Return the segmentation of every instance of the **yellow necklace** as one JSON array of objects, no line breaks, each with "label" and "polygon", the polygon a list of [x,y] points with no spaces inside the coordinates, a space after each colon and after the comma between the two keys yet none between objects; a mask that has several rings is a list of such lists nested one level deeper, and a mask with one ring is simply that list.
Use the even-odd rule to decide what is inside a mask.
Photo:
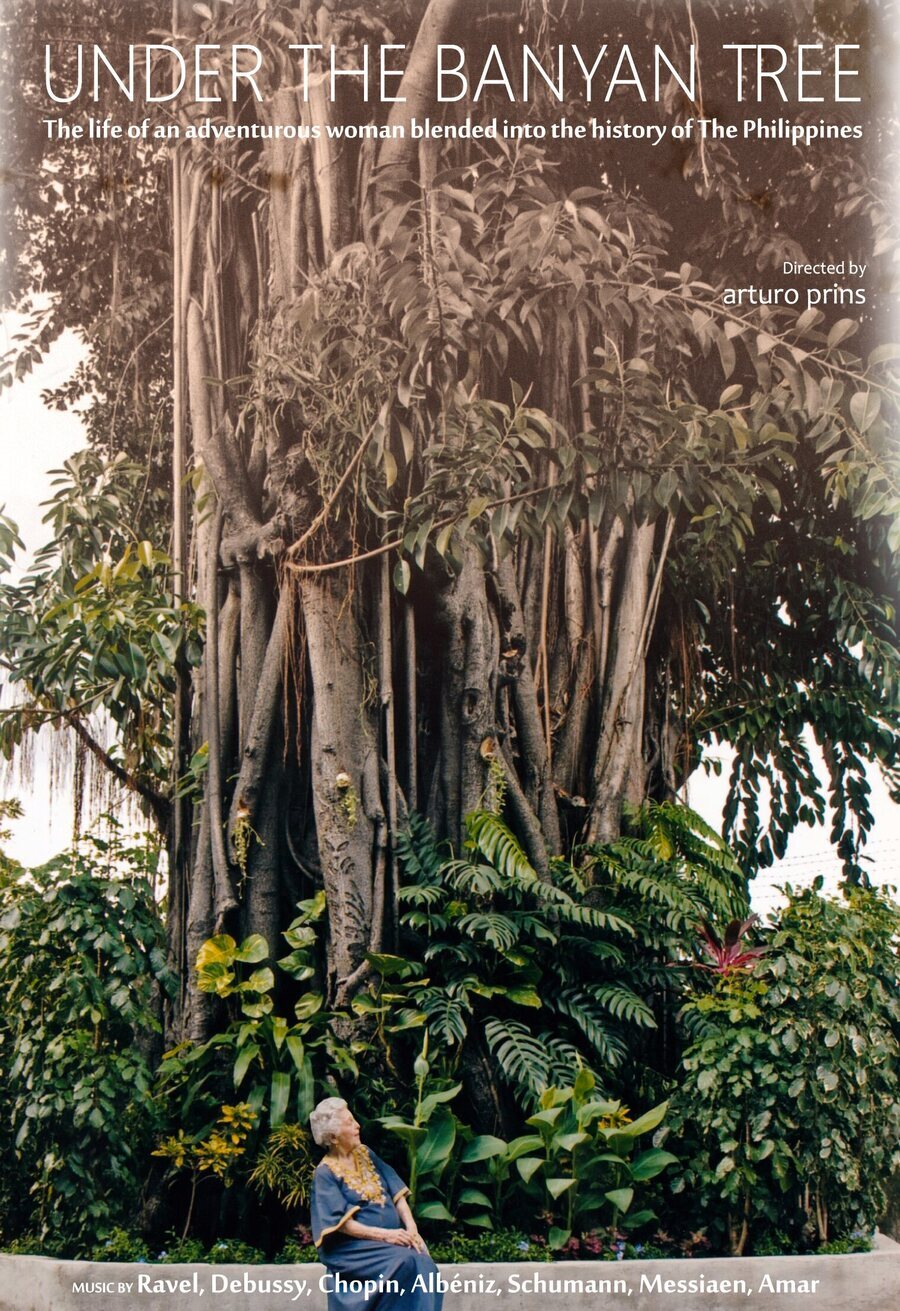
[{"label": "yellow necklace", "polygon": [[336,1158],[329,1155],[324,1158],[324,1162],[335,1176],[360,1196],[364,1200],[381,1206],[385,1205],[386,1199],[380,1179],[367,1148],[361,1145],[352,1151],[349,1160],[340,1161]]}]

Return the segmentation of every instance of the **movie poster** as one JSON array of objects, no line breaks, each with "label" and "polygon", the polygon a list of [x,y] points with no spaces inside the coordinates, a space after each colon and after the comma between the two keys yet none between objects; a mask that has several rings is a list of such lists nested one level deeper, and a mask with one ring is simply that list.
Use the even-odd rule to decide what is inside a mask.
[{"label": "movie poster", "polygon": [[[870,888],[867,842],[889,821],[870,799],[874,777],[897,798],[896,479],[897,339],[891,32],[887,6],[866,1],[426,0],[152,3],[8,0],[3,23],[5,302],[24,325],[4,357],[7,380],[24,380],[63,331],[78,337],[78,367],[44,401],[80,413],[87,443],[49,483],[45,550],[2,593],[2,754],[15,762],[39,731],[72,744],[78,797],[107,784],[143,816],[151,854],[85,819],[78,851],[27,877],[4,857],[0,945],[5,1065],[0,1307],[290,1306],[333,1308],[582,1307],[632,1298],[631,1307],[887,1306],[897,1254],[863,1252],[885,1210],[896,1132],[896,906]],[[750,918],[753,880],[812,825],[830,837],[847,895],[799,888],[767,925]],[[684,789],[726,761],[724,815],[699,817]],[[15,478],[16,443],[40,444],[38,432],[7,434],[7,468]],[[16,557],[16,525],[0,517],[3,562]]]}]

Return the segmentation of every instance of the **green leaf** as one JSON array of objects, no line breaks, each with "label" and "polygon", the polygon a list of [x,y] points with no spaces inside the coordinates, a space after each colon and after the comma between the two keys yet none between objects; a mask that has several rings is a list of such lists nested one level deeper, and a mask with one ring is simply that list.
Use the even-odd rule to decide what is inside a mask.
[{"label": "green leaf", "polygon": [[231,965],[236,958],[237,945],[234,938],[229,935],[219,935],[204,941],[198,952],[196,966],[199,971],[209,965],[218,964]]},{"label": "green leaf", "polygon": [[249,1018],[260,1019],[271,1012],[274,1004],[272,998],[266,995],[261,995],[254,1001],[248,1001],[242,998],[241,1005],[242,1013]]},{"label": "green leaf", "polygon": [[631,1178],[636,1181],[649,1180],[657,1175],[670,1164],[677,1164],[677,1157],[666,1151],[657,1148],[653,1148],[639,1154],[631,1164],[630,1170]]},{"label": "green leaf", "polygon": [[411,578],[411,571],[408,562],[404,560],[400,560],[396,565],[393,574],[393,580],[395,589],[403,595],[407,594]]},{"label": "green leaf", "polygon": [[630,1206],[634,1196],[634,1190],[630,1188],[619,1188],[605,1192],[606,1197],[619,1211],[626,1212]]},{"label": "green leaf", "polygon": [[675,471],[671,469],[666,469],[658,480],[654,492],[654,496],[658,504],[663,508],[667,507],[678,489],[678,477]]},{"label": "green leaf", "polygon": [[456,1121],[451,1112],[447,1111],[437,1115],[429,1125],[426,1137],[419,1145],[416,1156],[417,1169],[420,1176],[443,1167],[451,1154],[456,1138]]},{"label": "green leaf", "polygon": [[321,1009],[324,1003],[324,998],[321,994],[313,993],[305,993],[296,1004],[294,1009],[297,1020],[302,1022],[309,1019]]},{"label": "green leaf", "polygon": [[420,1117],[423,1122],[427,1122],[437,1107],[442,1104],[452,1101],[461,1091],[462,1085],[456,1084],[449,1088],[431,1093],[422,1099],[420,1110]]},{"label": "green leaf", "polygon": [[454,1217],[443,1203],[435,1200],[417,1203],[416,1208],[416,1214],[420,1217],[427,1219],[438,1220],[451,1223],[454,1222]]},{"label": "green leaf", "polygon": [[367,953],[366,958],[375,968],[381,974],[386,977],[404,977],[416,972],[416,965],[404,957],[385,953]]},{"label": "green leaf", "polygon": [[526,1119],[526,1124],[536,1127],[543,1128],[552,1128],[563,1111],[563,1106],[556,1106],[534,1114]]},{"label": "green leaf", "polygon": [[275,1128],[283,1122],[287,1108],[290,1094],[291,1080],[290,1074],[282,1072],[273,1072],[271,1082],[270,1119],[271,1128]]},{"label": "green leaf", "polygon": [[590,1141],[590,1135],[584,1132],[577,1131],[554,1135],[552,1142],[554,1147],[570,1153],[578,1146]]},{"label": "green leaf", "polygon": [[240,991],[246,991],[260,993],[268,993],[274,988],[275,980],[274,973],[270,967],[266,967],[253,972],[244,984],[240,984]]},{"label": "green leaf", "polygon": [[656,1128],[663,1121],[668,1109],[668,1100],[659,1104],[619,1131],[631,1136],[635,1137],[643,1133],[649,1132]]},{"label": "green leaf", "polygon": [[546,1186],[552,1197],[556,1199],[571,1188],[576,1182],[575,1178],[557,1177],[552,1177],[545,1180]]},{"label": "green leaf", "polygon": [[233,951],[234,959],[241,962],[251,964],[264,960],[268,954],[268,946],[265,938],[258,934],[252,934],[245,939],[238,948]]},{"label": "green leaf", "polygon": [[290,1055],[298,1072],[303,1072],[306,1059],[304,1045],[301,1038],[297,1035],[292,1033],[288,1033],[285,1039],[285,1044]]},{"label": "green leaf", "polygon": [[526,1183],[530,1181],[540,1167],[546,1164],[542,1158],[530,1157],[521,1157],[516,1162],[516,1167],[521,1177]]},{"label": "green leaf", "polygon": [[[493,1158],[503,1154],[507,1151],[507,1143],[498,1137],[487,1135],[480,1135],[466,1144],[461,1154],[460,1159],[463,1164],[471,1163]],[[539,1146],[541,1140],[537,1140]]]},{"label": "green leaf", "polygon": [[513,1140],[509,1145],[507,1153],[507,1160],[512,1163],[528,1153],[543,1150],[543,1139],[537,1135],[526,1135]]},{"label": "green leaf", "polygon": [[235,1088],[239,1088],[242,1083],[250,1065],[260,1053],[260,1047],[254,1043],[249,1043],[242,1048],[234,1064],[233,1076]]},{"label": "green leaf", "polygon": [[564,1229],[554,1226],[550,1228],[548,1235],[548,1243],[551,1249],[555,1251],[561,1249],[568,1242],[572,1232],[571,1229]]},{"label": "green leaf", "polygon": [[538,1008],[542,1006],[541,998],[534,987],[529,985],[509,988],[505,994],[506,998],[515,1004]]},{"label": "green leaf", "polygon": [[310,1058],[308,1056],[304,1059],[302,1071],[298,1072],[295,1081],[297,1087],[296,1104],[296,1110],[297,1118],[300,1123],[305,1123],[313,1110],[316,1102],[316,1092],[314,1074]]},{"label": "green leaf", "polygon": [[396,1135],[409,1144],[418,1144],[426,1137],[427,1131],[424,1127],[412,1125],[399,1119],[399,1117],[382,1117],[381,1122],[386,1129]]}]

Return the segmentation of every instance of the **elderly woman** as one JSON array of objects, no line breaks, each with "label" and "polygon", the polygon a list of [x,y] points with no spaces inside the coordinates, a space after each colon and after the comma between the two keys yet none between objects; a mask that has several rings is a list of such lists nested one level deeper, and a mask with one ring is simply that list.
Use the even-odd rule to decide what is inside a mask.
[{"label": "elderly woman", "polygon": [[333,1097],[321,1101],[309,1118],[314,1141],[328,1151],[314,1173],[311,1204],[313,1238],[328,1272],[323,1286],[328,1290],[328,1311],[440,1311],[444,1297],[437,1291],[438,1271],[427,1252],[406,1199],[409,1190],[395,1172],[360,1142],[359,1126],[344,1099]]}]

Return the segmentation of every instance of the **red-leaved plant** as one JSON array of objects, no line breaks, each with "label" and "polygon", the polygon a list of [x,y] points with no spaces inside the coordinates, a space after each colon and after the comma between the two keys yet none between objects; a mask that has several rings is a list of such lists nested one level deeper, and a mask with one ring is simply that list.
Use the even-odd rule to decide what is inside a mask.
[{"label": "red-leaved plant", "polygon": [[722,975],[726,975],[738,970],[751,969],[758,958],[765,953],[766,947],[746,947],[741,940],[759,919],[759,915],[753,914],[743,921],[735,919],[728,924],[721,943],[710,923],[704,921],[699,930],[702,941],[702,948],[712,963],[698,962],[698,967]]}]

